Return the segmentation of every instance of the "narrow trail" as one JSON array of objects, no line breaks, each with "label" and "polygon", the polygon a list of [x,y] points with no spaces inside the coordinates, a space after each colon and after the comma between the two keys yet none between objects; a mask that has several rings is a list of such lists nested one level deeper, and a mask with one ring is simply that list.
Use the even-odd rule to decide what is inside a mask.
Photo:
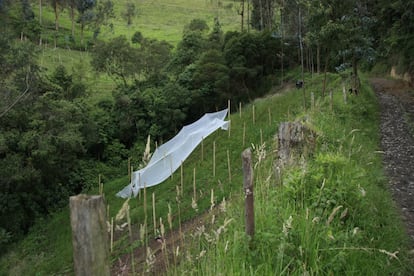
[{"label": "narrow trail", "polygon": [[411,239],[412,248],[414,245],[414,89],[409,87],[401,81],[375,78],[370,81],[377,95],[381,110],[381,120],[380,124],[381,138],[381,146],[384,152],[383,160],[386,172],[389,179],[390,190],[397,205],[401,210],[402,217],[405,223],[407,232]]}]

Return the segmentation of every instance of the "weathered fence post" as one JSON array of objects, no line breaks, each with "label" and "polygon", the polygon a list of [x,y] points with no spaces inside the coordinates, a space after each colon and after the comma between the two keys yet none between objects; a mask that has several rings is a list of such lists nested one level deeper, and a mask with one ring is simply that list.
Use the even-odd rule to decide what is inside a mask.
[{"label": "weathered fence post", "polygon": [[251,149],[249,148],[244,150],[242,155],[244,182],[245,207],[245,221],[246,225],[245,226],[246,234],[252,238],[253,240],[254,236],[254,232],[255,228],[254,221],[254,207],[253,184],[253,177],[252,156]]},{"label": "weathered fence post", "polygon": [[90,196],[82,194],[70,197],[70,216],[72,232],[73,255],[74,263],[74,269],[75,275],[110,275],[107,226],[106,221],[106,210],[104,200],[102,196]]}]

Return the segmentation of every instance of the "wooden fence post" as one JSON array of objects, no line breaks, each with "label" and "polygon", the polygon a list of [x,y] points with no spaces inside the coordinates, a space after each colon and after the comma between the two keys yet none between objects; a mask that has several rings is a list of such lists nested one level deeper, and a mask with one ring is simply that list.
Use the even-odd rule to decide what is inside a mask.
[{"label": "wooden fence post", "polygon": [[104,200],[102,196],[90,196],[82,194],[70,197],[70,217],[72,232],[73,255],[74,263],[74,269],[75,275],[110,275],[107,226],[106,219],[106,210]]},{"label": "wooden fence post", "polygon": [[249,148],[244,150],[242,155],[244,182],[245,207],[245,230],[247,235],[254,239],[254,232],[255,228],[254,221],[254,207],[253,184],[253,177],[252,156],[251,149]]}]

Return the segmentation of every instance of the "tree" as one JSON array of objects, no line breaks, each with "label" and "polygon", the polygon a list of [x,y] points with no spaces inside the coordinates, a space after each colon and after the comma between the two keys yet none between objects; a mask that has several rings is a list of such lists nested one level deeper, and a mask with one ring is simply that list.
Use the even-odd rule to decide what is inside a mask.
[{"label": "tree", "polygon": [[75,23],[75,12],[77,5],[77,1],[79,0],[66,0],[69,8],[69,12],[71,21],[71,32],[72,38],[74,37]]},{"label": "tree", "polygon": [[12,24],[15,31],[17,33],[20,35],[20,39],[23,40],[28,38],[33,41],[38,40],[40,32],[40,27],[38,21],[34,20],[35,16],[30,3],[28,0],[20,0],[20,4],[10,5],[9,13],[12,20]]},{"label": "tree", "polygon": [[253,3],[253,7],[251,19],[251,23],[254,28],[258,30],[270,30],[273,28],[274,22],[274,13],[276,1],[274,0],[253,0],[252,5]]},{"label": "tree", "polygon": [[137,49],[132,47],[125,36],[119,36],[107,42],[97,42],[92,53],[92,59],[91,64],[94,69],[99,72],[105,72],[116,80],[120,80],[124,86],[128,86],[128,78],[137,76],[137,79],[143,71],[143,57]]},{"label": "tree", "polygon": [[94,21],[93,19],[94,25],[94,29],[95,37],[99,34],[101,25],[108,25],[112,28],[112,23],[109,23],[111,19],[115,18],[114,5],[112,1],[110,0],[102,0],[104,1],[99,1],[97,7],[96,5],[96,10],[94,16]]},{"label": "tree", "polygon": [[57,37],[59,29],[59,15],[61,10],[63,10],[64,6],[66,3],[66,1],[64,0],[48,0],[54,11],[55,17],[55,35],[54,40],[55,48],[57,45]]},{"label": "tree", "polygon": [[96,0],[77,0],[76,3],[76,8],[79,14],[78,21],[80,23],[81,27],[81,44],[83,44],[83,39],[84,29],[87,24],[93,21],[94,17],[94,14],[92,10],[96,5],[97,4]]},{"label": "tree", "polygon": [[132,25],[133,19],[136,15],[136,7],[134,3],[127,1],[129,2],[126,2],[124,11],[123,11],[122,15],[125,20],[126,21],[128,26]]}]

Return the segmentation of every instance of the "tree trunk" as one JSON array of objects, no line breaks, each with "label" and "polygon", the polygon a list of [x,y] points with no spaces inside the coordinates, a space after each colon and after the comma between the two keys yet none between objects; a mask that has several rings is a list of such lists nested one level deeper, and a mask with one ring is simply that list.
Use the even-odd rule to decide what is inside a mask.
[{"label": "tree trunk", "polygon": [[284,18],[283,16],[284,6],[284,0],[282,0],[280,10],[280,15],[281,33],[281,85],[285,84],[284,83],[284,26],[283,22]]},{"label": "tree trunk", "polygon": [[317,74],[320,74],[320,45],[321,44],[317,43]]},{"label": "tree trunk", "polygon": [[39,45],[40,47],[42,44],[42,0],[39,0],[39,20],[40,30]]},{"label": "tree trunk", "polygon": [[359,83],[357,61],[355,54],[354,53],[352,61],[353,69],[353,88],[356,90],[354,91],[359,91]]},{"label": "tree trunk", "polygon": [[70,9],[71,25],[71,30],[72,38],[74,38],[75,21],[75,10],[74,6],[71,6]]},{"label": "tree trunk", "polygon": [[323,88],[322,93],[322,97],[326,96],[325,95],[326,87],[327,78],[327,74],[329,59],[329,52],[327,51],[325,62],[324,75]]},{"label": "tree trunk", "polygon": [[244,14],[245,0],[242,0],[241,9],[240,16],[241,14],[241,32],[245,31],[244,30]]},{"label": "tree trunk", "polygon": [[248,4],[247,9],[247,31],[249,34],[250,30],[250,0],[246,0],[248,1],[247,4]]},{"label": "tree trunk", "polygon": [[306,110],[306,91],[305,89],[306,85],[304,79],[304,56],[303,52],[302,33],[302,29],[301,25],[302,21],[301,14],[301,8],[299,7],[298,21],[299,23],[299,40],[300,50],[301,68],[301,76],[303,84],[302,88],[303,96],[303,105]]},{"label": "tree trunk", "polygon": [[259,0],[260,16],[260,31],[264,30],[263,29],[263,11],[262,0]]},{"label": "tree trunk", "polygon": [[53,7],[55,15],[55,27],[54,44],[55,49],[57,46],[57,39],[59,28],[59,7],[57,1],[55,1]]}]

